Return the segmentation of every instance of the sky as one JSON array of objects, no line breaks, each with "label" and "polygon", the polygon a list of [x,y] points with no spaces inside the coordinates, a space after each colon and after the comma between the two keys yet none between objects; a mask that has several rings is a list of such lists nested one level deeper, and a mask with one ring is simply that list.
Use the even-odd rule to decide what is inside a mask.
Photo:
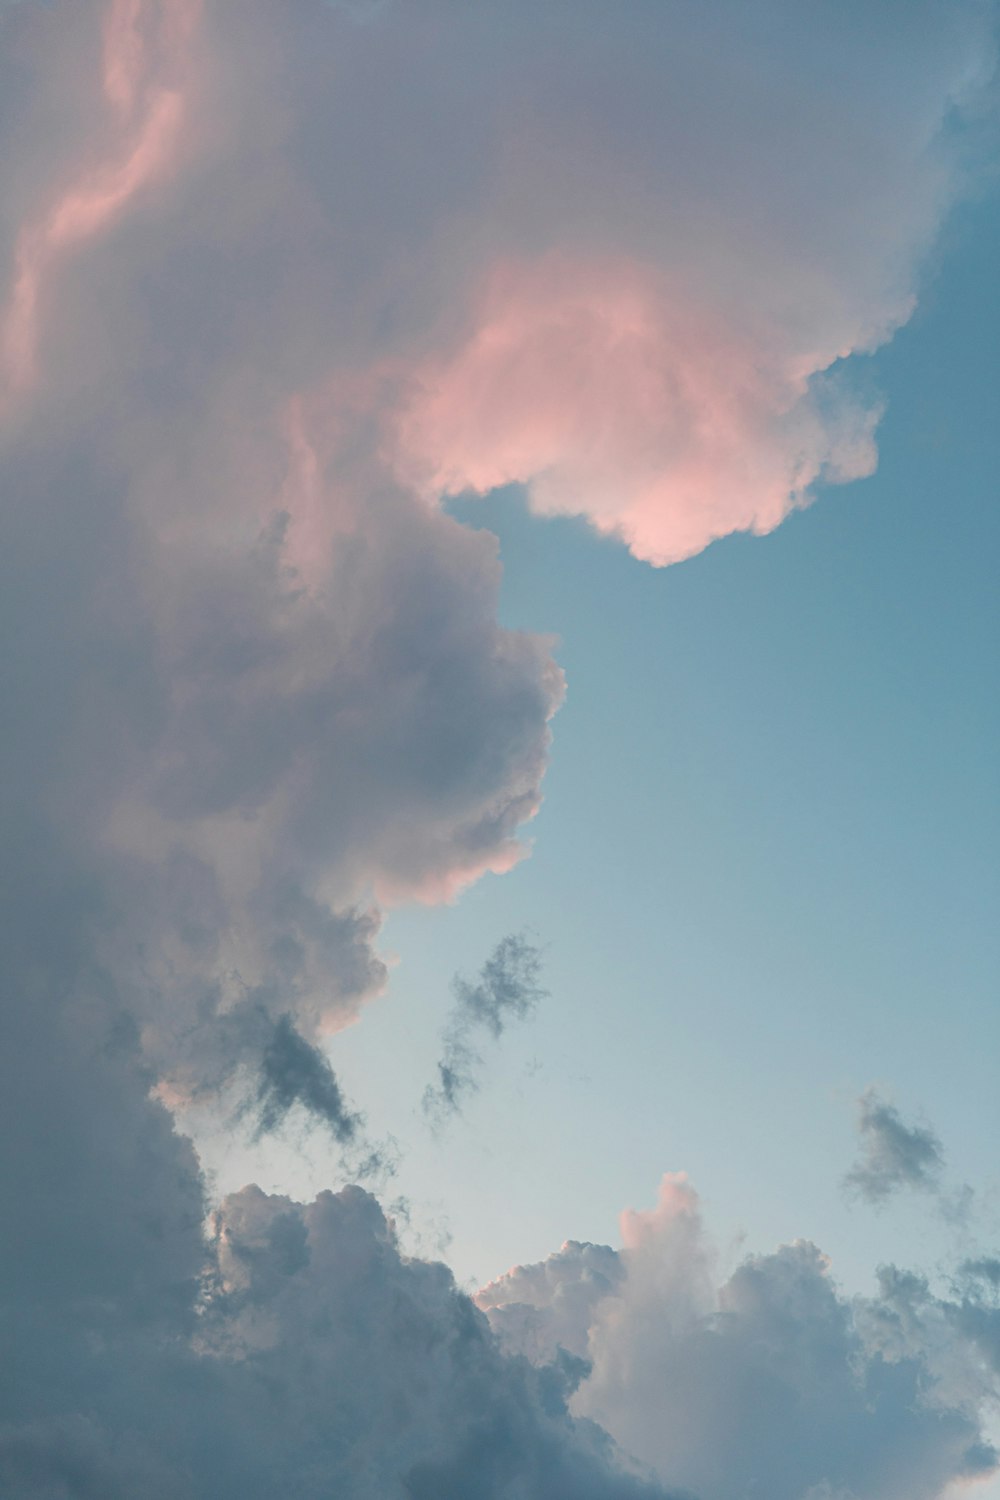
[{"label": "sky", "polygon": [[18,1500],[346,1496],[346,1500],[914,1500],[1000,1493],[1000,1221],[998,1035],[997,359],[1000,331],[995,8],[978,0],[784,0],[329,3],[325,0],[18,0],[0,10],[0,468],[3,474],[3,958],[0,1489]]}]

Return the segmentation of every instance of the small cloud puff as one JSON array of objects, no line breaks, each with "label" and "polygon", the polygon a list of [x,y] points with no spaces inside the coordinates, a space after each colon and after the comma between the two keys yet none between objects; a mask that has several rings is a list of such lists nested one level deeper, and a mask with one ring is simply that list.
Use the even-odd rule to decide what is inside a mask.
[{"label": "small cloud puff", "polygon": [[906,1124],[895,1107],[880,1097],[874,1088],[868,1088],[858,1102],[858,1126],[861,1148],[859,1160],[845,1176],[844,1185],[849,1193],[875,1206],[883,1205],[895,1192],[905,1188],[937,1193],[944,1163],[941,1142],[929,1127]]}]

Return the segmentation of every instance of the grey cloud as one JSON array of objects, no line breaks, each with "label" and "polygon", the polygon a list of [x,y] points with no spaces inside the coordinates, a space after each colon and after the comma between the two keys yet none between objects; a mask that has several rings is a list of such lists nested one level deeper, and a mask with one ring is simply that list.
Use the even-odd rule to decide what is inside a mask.
[{"label": "grey cloud", "polygon": [[248,1187],[216,1211],[214,1238],[205,1240],[206,1196],[194,1153],[155,1098],[134,1022],[93,957],[94,888],[66,859],[60,887],[35,879],[27,861],[16,889],[2,892],[4,919],[19,940],[5,963],[0,1056],[0,1190],[9,1206],[0,1240],[0,1310],[10,1362],[0,1393],[0,1491],[24,1500],[272,1500],[275,1495],[321,1500],[336,1492],[355,1500],[399,1500],[425,1493],[523,1494],[528,1500],[586,1496],[596,1500],[662,1500],[663,1490],[625,1475],[605,1434],[566,1413],[565,1398],[577,1372],[563,1363],[541,1372],[501,1353],[484,1320],[442,1266],[401,1256],[391,1227],[371,1195],[355,1187],[304,1205]]},{"label": "grey cloud", "polygon": [[543,1262],[528,1266],[517,1266],[500,1279],[481,1289],[476,1300],[485,1309],[503,1345],[542,1366],[559,1358],[561,1352],[583,1360],[589,1347],[589,1332],[599,1303],[619,1291],[627,1273],[621,1254],[608,1246],[569,1241]]},{"label": "grey cloud", "polygon": [[[471,532],[398,487],[378,456],[379,434],[360,419],[346,454],[328,441],[328,412],[306,407],[300,434],[291,414],[303,391],[343,366],[344,327],[324,330],[321,369],[311,299],[327,300],[328,263],[298,284],[302,305],[268,308],[260,290],[290,261],[314,252],[308,218],[269,210],[303,190],[283,148],[268,136],[269,112],[252,110],[245,139],[206,132],[212,148],[137,204],[107,235],[54,263],[44,302],[45,399],[27,399],[2,435],[9,530],[4,596],[15,729],[4,750],[8,789],[41,799],[65,823],[61,836],[102,847],[101,883],[114,916],[100,934],[101,954],[136,1020],[143,1051],[173,1099],[205,1099],[257,1046],[250,1009],[262,1006],[273,1024],[287,1013],[306,1043],[353,1018],[386,981],[376,950],[380,895],[440,894],[518,857],[518,826],[535,812],[561,680],[546,639],[499,628],[495,609],[501,574],[494,538]],[[9,128],[35,181],[32,195],[4,197],[8,268],[22,217],[72,175],[73,154],[100,118],[100,7],[63,7],[65,28],[33,29],[27,5],[7,38]],[[273,49],[263,40],[274,13],[258,5],[252,18],[239,6],[234,38],[277,62],[298,26]],[[220,93],[197,108],[249,110],[244,78],[224,79],[229,38],[214,59]],[[257,252],[250,250],[238,182],[245,171],[268,200]],[[289,539],[311,524],[315,507],[314,576]],[[61,134],[51,131],[39,100],[73,120]],[[335,321],[349,318],[354,298],[344,294]]]},{"label": "grey cloud", "polygon": [[[275,376],[274,345],[252,331],[260,284],[240,276],[243,306],[223,294],[229,272],[206,286],[196,244],[205,202],[182,172],[162,197],[158,227],[143,217],[59,263],[46,290],[45,382],[11,421],[5,385],[0,423],[5,539],[0,566],[0,693],[11,714],[0,750],[1,918],[4,941],[0,1060],[0,1189],[9,1208],[0,1240],[1,1310],[14,1379],[0,1391],[0,1489],[25,1500],[150,1496],[151,1500],[404,1495],[411,1469],[475,1462],[480,1446],[529,1496],[549,1492],[530,1462],[605,1500],[639,1492],[585,1428],[552,1411],[549,1386],[502,1357],[442,1268],[426,1268],[427,1312],[417,1328],[400,1293],[423,1273],[404,1267],[373,1203],[366,1232],[335,1239],[323,1273],[346,1288],[337,1315],[315,1303],[339,1386],[320,1390],[299,1358],[318,1340],[315,1319],[274,1335],[282,1356],[225,1352],[243,1339],[249,1301],[267,1305],[274,1283],[300,1275],[303,1209],[277,1209],[266,1256],[243,1244],[253,1296],[224,1288],[202,1230],[208,1206],[196,1155],[160,1100],[256,1097],[258,1122],[271,1127],[296,1102],[323,1116],[360,1171],[372,1154],[315,1043],[323,1024],[344,1024],[384,984],[373,885],[405,889],[468,877],[515,856],[517,825],[535,809],[560,682],[547,641],[499,628],[497,547],[389,483],[369,445],[353,478],[325,476],[343,537],[321,588],[284,555],[290,441],[284,411],[304,371]],[[44,27],[26,4],[0,50],[11,187],[1,208],[6,291],[20,216],[63,187],[80,140],[98,141],[101,7],[66,5]],[[475,1432],[462,1381],[480,1361],[479,1406],[516,1426],[526,1455]],[[448,1376],[434,1362],[464,1318],[473,1329],[463,1370]],[[234,395],[230,340],[241,321],[249,335],[237,361],[257,373]],[[368,1313],[387,1330],[364,1375]],[[406,1416],[412,1393],[421,1391],[433,1425]],[[351,1381],[385,1405],[366,1414]],[[399,1439],[383,1451],[372,1432],[380,1422]]]},{"label": "grey cloud", "polygon": [[952,1324],[973,1342],[994,1378],[1000,1380],[1000,1260],[993,1255],[967,1260],[960,1265],[955,1276],[951,1300],[947,1305],[947,1314]]},{"label": "grey cloud", "polygon": [[888,1332],[899,1327],[899,1286],[884,1279],[880,1297],[859,1307],[840,1296],[818,1249],[802,1241],[747,1260],[721,1285],[714,1280],[712,1251],[701,1229],[694,1197],[686,1188],[666,1196],[655,1213],[629,1216],[624,1250],[569,1243],[546,1263],[517,1269],[478,1295],[505,1348],[544,1362],[562,1345],[591,1368],[571,1400],[571,1409],[599,1421],[629,1450],[652,1465],[670,1484],[712,1500],[761,1490],[778,1500],[841,1494],[869,1500],[911,1500],[938,1495],[951,1480],[994,1472],[998,1460],[980,1425],[982,1412],[995,1410],[997,1383],[973,1377],[977,1363],[972,1338],[947,1314],[910,1318],[905,1337]]},{"label": "grey cloud", "polygon": [[[565,1394],[575,1375],[565,1364],[542,1370],[500,1353],[484,1319],[440,1265],[403,1259],[376,1201],[357,1187],[302,1205],[249,1188],[229,1199],[217,1214],[214,1271],[200,1306],[195,1352],[190,1343],[136,1339],[134,1330],[117,1328],[110,1307],[90,1307],[63,1325],[57,1378],[33,1399],[31,1419],[12,1419],[0,1431],[0,1479],[24,1500],[147,1494],[186,1500],[270,1500],[278,1494],[318,1500],[337,1492],[356,1500],[393,1500],[432,1495],[526,1496],[528,1500],[665,1500],[663,1488],[624,1472],[607,1435],[566,1412]],[[26,1380],[40,1378],[53,1356],[29,1322],[36,1340],[22,1368]]]},{"label": "grey cloud", "polygon": [[366,1136],[364,1115],[349,1108],[331,1063],[321,1048],[310,1043],[297,1031],[290,1016],[285,1013],[273,1024],[266,1019],[266,1038],[259,1056],[251,1061],[249,1087],[237,1108],[237,1117],[251,1122],[257,1138],[279,1130],[296,1110],[300,1110],[307,1124],[323,1126],[342,1149],[339,1169],[354,1181],[373,1180],[383,1183],[395,1173],[398,1162],[398,1147],[392,1137],[375,1143]]},{"label": "grey cloud", "polygon": [[460,1110],[463,1098],[478,1088],[477,1071],[484,1062],[473,1041],[477,1034],[483,1032],[497,1040],[512,1021],[526,1019],[546,993],[539,983],[542,962],[540,949],[518,933],[501,939],[474,982],[457,975],[453,981],[454,1006],[445,1030],[442,1056],[437,1064],[438,1082],[426,1089],[422,1103],[425,1114],[438,1124]]},{"label": "grey cloud", "polygon": [[1000,1259],[992,1257],[981,1257],[967,1260],[960,1265],[958,1274],[962,1280],[971,1283],[979,1283],[1000,1293]]},{"label": "grey cloud", "polygon": [[152,1457],[130,1433],[112,1442],[106,1432],[82,1417],[70,1416],[52,1421],[0,1427],[0,1479],[7,1494],[39,1500],[130,1500],[139,1495],[147,1500],[176,1500],[191,1493],[182,1475],[168,1462]]},{"label": "grey cloud", "polygon": [[[324,1416],[327,1485],[348,1485],[351,1495],[500,1495],[654,1497],[663,1491],[614,1470],[609,1441],[587,1423],[571,1422],[563,1398],[565,1376],[500,1356],[485,1319],[456,1288],[444,1266],[401,1260],[390,1229],[374,1200],[357,1188],[324,1195],[305,1207],[249,1189],[222,1207],[219,1223],[220,1306],[209,1309],[206,1338],[211,1346],[217,1315],[224,1348],[240,1351],[255,1403],[292,1386],[306,1401],[288,1406],[287,1428],[266,1424],[288,1455],[315,1441],[314,1417]],[[345,1467],[335,1456],[345,1434],[350,1434]],[[309,1372],[306,1396],[302,1350],[307,1344]],[[274,1470],[279,1476],[290,1466],[283,1451]]]},{"label": "grey cloud", "polygon": [[294,1106],[299,1105],[326,1124],[339,1142],[348,1143],[354,1141],[360,1123],[359,1116],[348,1111],[332,1067],[319,1049],[307,1043],[296,1030],[287,1014],[278,1019],[263,1053],[260,1080],[256,1101],[259,1131],[275,1130]]},{"label": "grey cloud", "polygon": [[933,1290],[927,1278],[892,1265],[879,1268],[879,1297],[858,1302],[857,1317],[868,1345],[892,1362],[923,1360],[932,1378],[934,1391],[941,1402],[974,1407],[985,1402],[995,1403],[1000,1382],[1000,1313],[995,1276],[996,1262],[991,1256],[963,1262],[953,1272],[946,1295]]},{"label": "grey cloud", "polygon": [[905,1188],[937,1192],[943,1164],[941,1143],[930,1128],[906,1124],[895,1107],[883,1100],[874,1089],[868,1089],[858,1102],[858,1126],[861,1143],[861,1156],[845,1177],[845,1187],[851,1193],[874,1205],[881,1205],[896,1191]]}]

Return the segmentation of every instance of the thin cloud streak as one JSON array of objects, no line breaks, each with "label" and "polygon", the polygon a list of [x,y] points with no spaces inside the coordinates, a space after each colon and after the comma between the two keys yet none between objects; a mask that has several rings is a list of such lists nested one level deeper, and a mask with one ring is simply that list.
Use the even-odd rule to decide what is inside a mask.
[{"label": "thin cloud streak", "polygon": [[455,1003],[445,1028],[442,1054],[437,1065],[437,1082],[426,1088],[421,1105],[425,1116],[440,1130],[449,1116],[460,1113],[464,1100],[480,1087],[477,1075],[484,1062],[474,1040],[482,1033],[498,1041],[510,1023],[528,1018],[548,992],[539,983],[542,964],[541,950],[519,933],[501,939],[474,982],[457,975],[451,984]]},{"label": "thin cloud streak", "polygon": [[[40,297],[62,253],[95,236],[112,222],[129,201],[168,167],[174,154],[186,107],[183,92],[156,84],[148,88],[138,129],[130,129],[143,78],[150,71],[140,25],[150,8],[137,0],[115,0],[105,21],[103,77],[104,94],[120,119],[123,141],[119,159],[89,170],[57,200],[39,225],[23,230],[16,250],[14,277],[0,337],[9,393],[24,389],[37,378],[37,350]],[[172,0],[172,7],[161,18],[161,36],[168,41],[168,60],[173,71],[185,61],[170,55],[190,39],[199,13],[200,0]]]}]

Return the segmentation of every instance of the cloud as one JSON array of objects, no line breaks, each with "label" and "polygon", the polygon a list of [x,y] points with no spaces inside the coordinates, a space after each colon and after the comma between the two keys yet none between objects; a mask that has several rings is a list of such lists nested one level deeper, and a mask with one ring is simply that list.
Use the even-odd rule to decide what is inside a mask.
[{"label": "cloud", "polygon": [[34,1335],[21,1366],[24,1395],[39,1382],[28,1421],[13,1411],[0,1431],[0,1483],[21,1498],[152,1495],[186,1500],[293,1495],[312,1500],[337,1492],[357,1500],[406,1500],[416,1496],[517,1493],[533,1500],[665,1500],[663,1488],[622,1471],[609,1439],[591,1424],[568,1417],[564,1402],[571,1378],[560,1365],[543,1371],[500,1353],[485,1320],[441,1265],[403,1258],[376,1200],[355,1186],[304,1205],[250,1187],[228,1199],[215,1214],[214,1273],[201,1300],[195,1339],[142,1337],[141,1329],[119,1323],[109,1306],[92,1305],[61,1321],[57,1348],[46,1325],[19,1315],[18,1330]]},{"label": "cloud", "polygon": [[[879,406],[843,377],[842,361],[883,343],[912,312],[917,272],[956,182],[942,125],[989,71],[989,44],[970,11],[927,4],[907,17],[914,48],[900,49],[896,9],[819,4],[806,14],[788,6],[721,4],[685,11],[642,4],[621,12],[587,2],[569,50],[556,14],[531,29],[532,63],[509,78],[518,113],[498,154],[496,199],[486,206],[496,252],[473,276],[467,309],[449,342],[422,361],[399,431],[400,463],[431,493],[524,482],[539,513],[581,515],[655,564],[678,562],[733,531],[769,532],[822,483],[855,479],[873,470]],[[526,9],[514,5],[509,27],[493,29],[501,78]]]},{"label": "cloud", "polygon": [[518,1268],[477,1295],[506,1348],[543,1363],[561,1346],[590,1367],[572,1400],[573,1411],[599,1421],[631,1452],[653,1466],[669,1485],[714,1500],[759,1489],[778,1500],[840,1494],[886,1500],[938,1495],[950,1481],[993,1473],[998,1458],[981,1432],[978,1413],[997,1399],[996,1382],[971,1377],[976,1361],[973,1345],[943,1304],[921,1326],[912,1322],[905,1344],[875,1332],[880,1319],[892,1322],[894,1288],[884,1281],[881,1298],[856,1308],[839,1294],[820,1251],[803,1241],[746,1260],[720,1285],[694,1193],[682,1175],[665,1178],[656,1210],[623,1215],[621,1250],[570,1243],[542,1265]]},{"label": "cloud", "polygon": [[542,1263],[516,1267],[478,1292],[476,1302],[486,1310],[503,1343],[541,1365],[556,1359],[561,1349],[581,1359],[587,1348],[589,1331],[598,1303],[618,1292],[627,1272],[621,1254],[610,1247],[569,1240]]},{"label": "cloud", "polygon": [[13,393],[36,383],[40,304],[46,284],[63,256],[112,225],[129,204],[168,169],[176,153],[185,111],[185,77],[190,55],[191,34],[199,16],[201,0],[175,0],[156,15],[155,37],[143,37],[139,26],[145,19],[148,32],[151,20],[134,0],[112,0],[105,17],[102,78],[104,97],[119,125],[118,147],[96,166],[88,165],[50,204],[37,222],[24,225],[15,249],[13,283],[3,318],[0,362],[7,385]]},{"label": "cloud", "polygon": [[530,1015],[546,992],[540,985],[541,951],[521,934],[511,934],[501,940],[482,968],[475,983],[456,975],[452,984],[455,1004],[445,1029],[442,1055],[437,1065],[438,1083],[427,1087],[423,1100],[424,1113],[439,1125],[447,1116],[459,1112],[464,1097],[478,1088],[476,1072],[483,1062],[472,1041],[475,1034],[484,1032],[498,1040],[511,1021],[522,1020]]},{"label": "cloud", "polygon": [[852,1194],[874,1205],[881,1205],[895,1192],[903,1188],[937,1192],[943,1164],[942,1145],[932,1130],[926,1127],[906,1125],[896,1109],[870,1088],[862,1096],[858,1103],[858,1126],[861,1142],[861,1156],[845,1177],[845,1187]]},{"label": "cloud", "polygon": [[[317,344],[314,308],[329,269],[326,255],[294,292],[262,295],[300,255],[313,264],[316,228],[280,207],[306,191],[307,168],[271,137],[288,66],[307,68],[299,22],[271,35],[273,11],[238,7],[224,45],[197,4],[122,0],[108,7],[19,8],[7,15],[10,128],[20,143],[2,227],[10,289],[3,316],[9,343],[32,356],[6,369],[0,439],[12,534],[6,582],[10,631],[24,645],[10,669],[19,720],[8,769],[24,805],[61,822],[113,914],[94,941],[136,1023],[143,1052],[171,1102],[203,1101],[264,1053],[267,1028],[287,1017],[307,1046],[350,1022],[386,982],[375,945],[385,902],[447,899],[486,870],[504,871],[526,852],[518,830],[536,812],[562,680],[547,639],[500,628],[495,613],[501,574],[495,538],[466,529],[399,485],[381,455],[377,411],[359,410],[348,330],[353,292]],[[169,95],[177,115],[168,169],[120,178],[157,100]],[[271,106],[260,113],[246,79],[271,68]],[[51,238],[73,204],[86,201],[85,231]],[[22,296],[24,245],[35,244],[30,297]],[[344,20],[307,4],[312,23],[339,28]]]},{"label": "cloud", "polygon": [[[989,1462],[972,1413],[928,1404],[923,1356],[870,1360],[816,1253],[802,1246],[748,1265],[717,1293],[688,1190],[672,1187],[658,1215],[629,1218],[623,1252],[566,1248],[557,1313],[533,1301],[531,1360],[504,1352],[443,1267],[403,1256],[374,1198],[354,1187],[304,1205],[250,1187],[227,1202],[206,1242],[207,1193],[193,1145],[178,1129],[188,1105],[250,1097],[265,1128],[301,1105],[361,1149],[323,1046],[385,987],[377,937],[386,905],[444,899],[525,856],[524,828],[537,811],[563,682],[549,638],[500,626],[498,544],[442,510],[440,489],[524,480],[537,510],[578,512],[656,563],[688,555],[734,529],[768,530],[822,478],[869,469],[875,411],[833,366],[885,338],[910,312],[919,264],[962,178],[948,116],[970,92],[991,51],[979,5],[922,0],[910,7],[656,4],[350,6],[190,0],[24,1],[0,16],[0,454],[6,544],[0,553],[0,821],[4,1004],[0,1009],[0,1301],[12,1369],[0,1409],[0,1487],[21,1497],[399,1497],[517,1494],[533,1500],[626,1500],[663,1491],[631,1470],[596,1418],[677,1484],[703,1478],[706,1498],[755,1475],[776,1499],[809,1482],[913,1500]],[[971,1283],[933,1323],[988,1349],[988,1304]],[[493,1032],[531,996],[530,964],[513,991],[486,986],[468,1013]]]},{"label": "cloud", "polygon": [[956,1274],[953,1300],[944,1306],[949,1322],[971,1340],[994,1377],[1000,1377],[1000,1260],[995,1255],[966,1260],[960,1265]]},{"label": "cloud", "polygon": [[274,1130],[293,1106],[300,1105],[326,1123],[337,1140],[346,1143],[354,1141],[360,1120],[347,1109],[333,1070],[324,1055],[300,1036],[288,1016],[284,1014],[276,1023],[263,1054],[260,1082],[256,1102],[259,1111],[258,1126],[259,1131]]},{"label": "cloud", "polygon": [[[373,1198],[354,1187],[304,1206],[248,1188],[222,1205],[217,1230],[221,1291],[206,1320],[205,1343],[242,1360],[243,1383],[275,1448],[274,1476],[297,1472],[296,1452],[307,1450],[310,1465],[325,1457],[323,1494],[333,1489],[359,1496],[523,1493],[537,1496],[654,1497],[663,1491],[612,1470],[610,1445],[586,1423],[574,1424],[565,1413],[563,1379],[558,1370],[542,1371],[499,1354],[484,1317],[460,1292],[443,1266],[401,1259],[389,1227]],[[275,1390],[295,1395],[283,1423],[268,1415]]]}]

